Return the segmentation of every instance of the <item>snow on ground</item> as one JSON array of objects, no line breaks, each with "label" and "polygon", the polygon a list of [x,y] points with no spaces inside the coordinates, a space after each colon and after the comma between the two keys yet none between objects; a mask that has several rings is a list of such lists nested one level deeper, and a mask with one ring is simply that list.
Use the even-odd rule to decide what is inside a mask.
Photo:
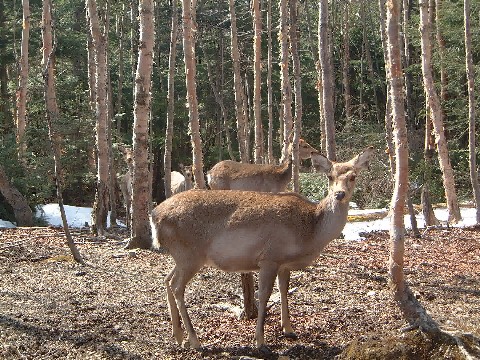
[{"label": "snow on ground", "polygon": [[[353,222],[347,222],[347,223],[343,231],[344,238],[350,240],[361,240],[362,238],[361,233],[368,233],[374,231],[389,230],[391,216],[386,216],[382,218],[374,220]],[[462,221],[454,225],[456,227],[462,227],[471,226],[476,224],[476,208],[461,208]],[[366,210],[350,210],[348,215],[368,215],[377,212],[386,212],[386,209],[368,209]],[[442,223],[446,223],[448,218],[448,212],[446,208],[436,208],[434,212],[438,220]],[[423,215],[421,213],[416,215],[417,225],[420,229],[425,227],[425,223]],[[410,215],[405,215],[405,225],[407,229],[411,229]]]},{"label": "snow on ground", "polygon": [[0,218],[0,228],[15,228],[16,226],[10,222],[9,221],[1,220]]},{"label": "snow on ground", "polygon": [[[389,230],[390,224],[390,216],[385,216],[384,218],[373,220],[347,222],[343,232],[344,238],[350,240],[362,240],[362,234],[374,231]],[[80,207],[65,205],[65,209],[68,225],[73,228],[86,227],[91,226],[91,216],[92,208]],[[48,204],[40,207],[36,215],[41,215],[49,225],[56,226],[62,226],[59,207],[58,204]],[[454,226],[462,227],[475,225],[476,221],[476,208],[461,208],[462,221]],[[350,210],[348,215],[367,215],[382,212],[386,213],[387,209],[368,209],[366,210]],[[448,216],[448,211],[444,208],[438,208],[434,210],[437,218],[443,223],[446,223]],[[422,213],[416,216],[418,228],[425,228],[424,219]],[[0,220],[0,228],[8,228],[15,227],[15,225],[7,221]],[[405,217],[405,224],[407,228],[411,228],[410,218],[407,214]]]}]

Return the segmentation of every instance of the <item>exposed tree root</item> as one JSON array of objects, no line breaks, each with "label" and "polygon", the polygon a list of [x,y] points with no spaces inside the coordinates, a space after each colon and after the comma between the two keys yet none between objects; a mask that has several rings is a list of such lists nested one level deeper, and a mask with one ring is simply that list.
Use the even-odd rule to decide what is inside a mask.
[{"label": "exposed tree root", "polygon": [[418,330],[436,341],[446,344],[455,344],[463,355],[465,359],[469,360],[474,359],[480,359],[480,339],[472,334],[457,332],[452,332],[444,330],[436,323],[417,299],[408,286],[405,286],[404,291],[395,291],[395,297],[398,302],[398,304],[410,326],[401,330],[406,331]]}]

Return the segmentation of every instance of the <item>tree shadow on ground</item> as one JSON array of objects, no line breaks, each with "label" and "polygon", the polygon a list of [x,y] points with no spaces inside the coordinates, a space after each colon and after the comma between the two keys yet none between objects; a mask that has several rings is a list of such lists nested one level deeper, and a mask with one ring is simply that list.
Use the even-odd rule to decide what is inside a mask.
[{"label": "tree shadow on ground", "polygon": [[[102,334],[86,331],[60,329],[52,327],[47,328],[28,323],[21,320],[6,316],[0,315],[0,329],[10,329],[22,332],[32,339],[32,344],[43,344],[46,342],[70,342],[73,346],[78,348],[90,345],[92,347],[101,350],[107,357],[112,358],[138,360],[143,359],[140,355],[126,351],[116,344],[103,337]],[[15,353],[22,349],[10,349]],[[7,354],[0,353],[0,357]],[[62,356],[61,353],[56,355]]]}]

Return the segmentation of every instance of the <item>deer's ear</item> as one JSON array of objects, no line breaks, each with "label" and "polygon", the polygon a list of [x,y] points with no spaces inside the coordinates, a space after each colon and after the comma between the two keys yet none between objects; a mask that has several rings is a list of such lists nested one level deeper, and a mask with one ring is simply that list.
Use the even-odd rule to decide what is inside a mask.
[{"label": "deer's ear", "polygon": [[312,165],[315,169],[316,172],[325,173],[329,173],[331,170],[332,166],[332,162],[323,155],[321,154],[316,153],[312,153],[311,156]]},{"label": "deer's ear", "polygon": [[374,146],[370,146],[361,153],[354,158],[353,161],[354,167],[360,170],[368,169],[369,167],[369,162],[371,158],[375,151],[373,147]]}]

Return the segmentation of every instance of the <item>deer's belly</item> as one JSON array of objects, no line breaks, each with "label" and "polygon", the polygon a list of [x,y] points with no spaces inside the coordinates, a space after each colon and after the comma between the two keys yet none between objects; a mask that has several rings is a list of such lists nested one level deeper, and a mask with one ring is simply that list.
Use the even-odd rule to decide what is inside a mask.
[{"label": "deer's belly", "polygon": [[295,262],[302,250],[297,244],[295,235],[287,228],[280,225],[275,229],[267,230],[260,227],[251,229],[243,228],[227,231],[213,238],[207,251],[208,265],[216,267],[225,271],[244,272],[258,270],[261,262],[266,261],[277,263],[279,267],[284,264],[294,261]]}]

